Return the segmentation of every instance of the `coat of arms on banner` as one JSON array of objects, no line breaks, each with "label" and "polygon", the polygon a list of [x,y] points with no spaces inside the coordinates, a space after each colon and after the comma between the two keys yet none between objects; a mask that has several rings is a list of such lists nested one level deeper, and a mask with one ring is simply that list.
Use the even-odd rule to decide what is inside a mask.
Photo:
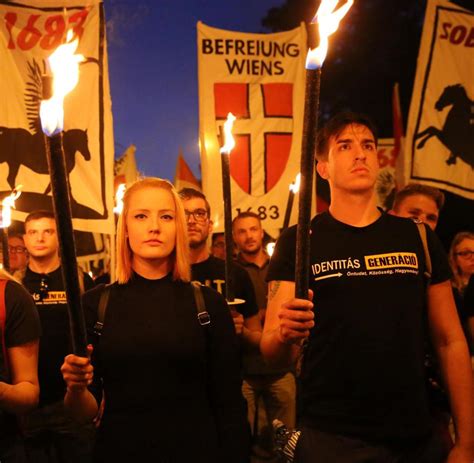
[{"label": "coat of arms on banner", "polygon": [[[260,84],[238,83],[214,83],[215,113],[216,119],[222,124],[230,111],[238,118],[234,125],[233,133],[236,144],[231,156],[230,171],[233,179],[244,192],[255,197],[261,196],[267,193],[277,184],[285,169],[289,159],[292,142],[293,124],[293,107],[292,103],[293,83],[264,83]],[[273,123],[274,117],[279,124]],[[252,126],[258,129],[253,131]]]},{"label": "coat of arms on banner", "polygon": [[37,209],[52,209],[51,192],[44,137],[41,127],[39,112],[40,103],[43,98],[43,75],[47,73],[46,59],[65,40],[68,31],[72,31],[74,37],[79,39],[78,52],[86,58],[80,65],[79,83],[74,91],[66,97],[64,104],[65,118],[63,136],[63,142],[74,226],[78,230],[108,232],[113,226],[112,202],[113,194],[112,166],[113,148],[111,116],[102,4],[98,1],[88,2],[78,1],[72,7],[64,8],[63,2],[40,2],[31,0],[21,5],[0,1],[0,59],[2,63],[0,80],[4,101],[0,110],[0,194],[8,194],[17,185],[22,184],[22,195],[16,203],[14,218],[21,220],[31,211]]},{"label": "coat of arms on banner", "polygon": [[474,199],[474,74],[473,60],[474,34],[474,13],[464,9],[444,0],[429,0],[427,7],[416,76],[409,116],[405,157],[408,179],[424,183],[447,190],[470,199]]},{"label": "coat of arms on banner", "polygon": [[305,73],[304,62],[307,48],[306,31],[303,25],[293,30],[274,34],[253,34],[217,29],[198,23],[199,106],[200,118],[200,140],[203,190],[211,205],[211,213],[215,228],[221,231],[223,223],[221,161],[219,150],[222,143],[222,127],[230,111],[237,117],[232,130],[236,145],[230,156],[231,183],[233,215],[241,211],[252,211],[258,214],[266,231],[276,236],[275,231],[282,227],[290,184],[294,182],[300,167],[300,159],[303,117]]}]

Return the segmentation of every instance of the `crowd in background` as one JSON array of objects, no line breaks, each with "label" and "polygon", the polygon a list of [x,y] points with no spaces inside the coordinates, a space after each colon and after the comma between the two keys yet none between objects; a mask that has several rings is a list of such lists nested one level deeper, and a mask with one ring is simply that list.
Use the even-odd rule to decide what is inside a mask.
[{"label": "crowd in background", "polygon": [[[89,359],[71,355],[66,299],[54,213],[36,210],[26,217],[23,232],[8,236],[10,274],[2,269],[0,295],[3,306],[0,400],[0,459],[5,462],[79,462],[96,461],[207,461],[244,462],[277,461],[272,422],[277,418],[292,430],[301,412],[297,410],[296,361],[269,364],[260,350],[269,297],[279,289],[268,288],[270,257],[264,243],[269,242],[257,213],[242,212],[233,219],[235,304],[226,305],[225,242],[223,233],[214,233],[209,202],[201,192],[188,188],[177,193],[169,182],[158,179],[143,179],[127,189],[117,231],[117,281],[110,285],[95,285],[89,275],[79,270],[89,342]],[[460,231],[453,240],[449,252],[452,290],[457,312],[472,357],[474,353],[474,231]],[[425,359],[426,385],[430,399],[430,411],[438,437],[450,448],[455,444],[452,412],[440,368],[426,335]],[[389,214],[422,222],[434,231],[444,202],[442,191],[413,183],[398,192]]]}]

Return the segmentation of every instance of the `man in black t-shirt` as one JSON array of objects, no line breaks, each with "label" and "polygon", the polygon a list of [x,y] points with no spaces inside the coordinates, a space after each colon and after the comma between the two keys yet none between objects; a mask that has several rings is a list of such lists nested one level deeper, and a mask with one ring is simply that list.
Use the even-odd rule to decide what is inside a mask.
[{"label": "man in black t-shirt", "polygon": [[[193,280],[197,281],[216,290],[226,296],[225,273],[225,262],[211,255],[207,243],[213,224],[210,218],[210,206],[203,193],[191,188],[184,188],[179,193],[184,205],[188,227],[188,235],[190,247],[191,267]],[[240,267],[234,265],[234,275],[235,297],[244,301],[244,303],[232,306],[232,314],[237,334],[241,336],[245,345],[254,347],[259,345],[261,336],[261,325],[259,319],[254,288],[246,271]]]},{"label": "man in black t-shirt", "polygon": [[[54,214],[48,211],[35,211],[28,215],[25,222],[25,245],[29,254],[29,262],[23,277],[23,283],[33,297],[39,314],[43,332],[39,353],[38,374],[40,386],[40,401],[38,409],[25,418],[25,444],[29,460],[33,462],[56,461],[52,459],[56,453],[61,461],[74,462],[85,462],[90,461],[93,432],[92,427],[81,425],[72,420],[64,410],[63,405],[65,386],[60,369],[65,357],[70,352],[69,325],[65,287],[62,275],[59,256],[59,245]],[[93,287],[92,278],[80,271],[79,279],[83,291]]]},{"label": "man in black t-shirt", "polygon": [[[295,462],[345,463],[402,461],[406,463],[443,463],[449,452],[449,462],[469,463],[474,458],[473,393],[468,350],[456,313],[451,290],[449,266],[441,245],[429,228],[425,227],[432,266],[430,285],[426,289],[425,254],[417,225],[410,220],[382,213],[376,206],[375,182],[379,168],[377,156],[375,128],[367,118],[351,113],[342,113],[331,119],[319,134],[317,145],[318,173],[329,182],[332,200],[329,211],[315,217],[311,225],[310,248],[310,288],[314,302],[294,298],[294,262],[296,227],[292,227],[283,233],[278,242],[268,272],[269,290],[266,320],[261,346],[264,356],[271,361],[287,363],[298,357],[305,339],[299,391],[299,421],[302,431],[296,450]],[[435,349],[438,355],[449,394],[457,433],[455,445],[450,453],[432,434],[424,380],[424,319],[427,315]]]}]

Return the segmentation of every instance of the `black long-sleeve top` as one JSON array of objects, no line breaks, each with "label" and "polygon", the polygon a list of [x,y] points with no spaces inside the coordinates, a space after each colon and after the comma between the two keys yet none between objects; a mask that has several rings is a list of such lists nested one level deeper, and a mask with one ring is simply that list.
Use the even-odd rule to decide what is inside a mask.
[{"label": "black long-sleeve top", "polygon": [[132,458],[136,461],[187,462],[245,462],[248,458],[248,429],[241,391],[238,344],[230,313],[223,298],[213,290],[203,288],[204,299],[211,318],[211,326],[203,327],[199,323],[191,284],[172,281],[171,276],[151,281],[135,274],[129,283],[123,285],[113,284],[100,340],[92,331],[97,318],[97,306],[103,286],[86,293],[84,297],[84,307],[90,338],[95,346],[93,359],[95,374],[92,390],[99,400],[103,390],[105,398],[105,409],[97,440],[96,461],[121,461],[125,458]]}]

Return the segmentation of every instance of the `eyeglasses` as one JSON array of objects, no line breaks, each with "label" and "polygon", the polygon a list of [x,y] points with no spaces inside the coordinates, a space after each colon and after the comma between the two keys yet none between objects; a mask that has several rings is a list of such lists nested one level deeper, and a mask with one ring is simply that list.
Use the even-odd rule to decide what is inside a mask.
[{"label": "eyeglasses", "polygon": [[186,221],[189,221],[190,217],[192,216],[196,222],[200,222],[202,223],[206,221],[208,217],[208,212],[204,209],[197,209],[193,211],[185,210]]},{"label": "eyeglasses", "polygon": [[14,254],[22,254],[27,252],[25,251],[27,251],[25,247],[18,245],[20,246],[10,246],[8,247],[9,253]]},{"label": "eyeglasses", "polygon": [[456,252],[455,253],[456,256],[460,256],[464,258],[469,258],[474,256],[474,251],[470,250],[466,250],[462,251]]}]

